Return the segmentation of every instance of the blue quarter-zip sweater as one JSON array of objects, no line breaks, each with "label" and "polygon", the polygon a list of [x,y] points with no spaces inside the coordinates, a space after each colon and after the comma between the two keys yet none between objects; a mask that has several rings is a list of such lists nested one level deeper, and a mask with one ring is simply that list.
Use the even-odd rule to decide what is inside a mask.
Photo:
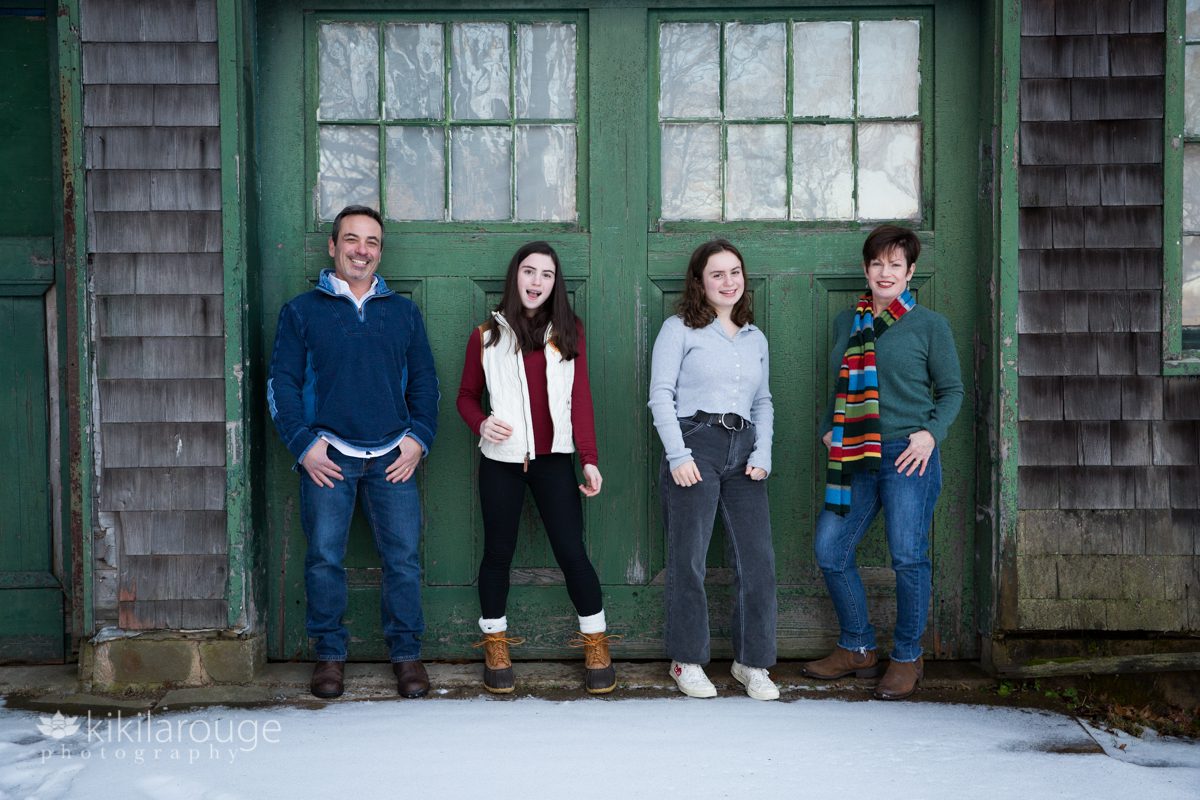
[{"label": "blue quarter-zip sweater", "polygon": [[412,301],[391,291],[382,278],[377,278],[376,293],[358,309],[350,298],[336,294],[330,281],[331,270],[324,270],[316,288],[289,301],[280,311],[267,391],[270,414],[287,448],[299,462],[323,432],[361,449],[378,448],[407,434],[417,439],[428,453],[436,434],[439,392],[433,358],[420,311]]}]

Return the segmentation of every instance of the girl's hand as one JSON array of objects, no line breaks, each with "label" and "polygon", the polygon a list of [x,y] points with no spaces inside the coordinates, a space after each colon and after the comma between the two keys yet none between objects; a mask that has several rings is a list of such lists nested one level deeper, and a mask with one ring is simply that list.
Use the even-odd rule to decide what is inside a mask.
[{"label": "girl's hand", "polygon": [[593,497],[599,494],[602,484],[602,476],[597,466],[590,464],[585,464],[582,469],[585,479],[585,483],[579,485],[580,491],[587,497]]},{"label": "girl's hand", "polygon": [[824,445],[827,449],[831,449],[832,445],[832,429],[823,435],[821,440]]},{"label": "girl's hand", "polygon": [[672,478],[677,485],[681,487],[689,487],[702,481],[699,469],[693,460],[685,463],[671,471]]},{"label": "girl's hand", "polygon": [[503,421],[493,416],[489,416],[482,424],[480,428],[480,434],[485,440],[495,443],[500,443],[509,438],[512,434],[513,430],[511,426]]},{"label": "girl's hand", "polygon": [[929,459],[936,444],[935,438],[927,431],[923,430],[909,435],[909,445],[896,460],[897,472],[910,476],[919,468],[919,475],[923,476],[929,463]]},{"label": "girl's hand", "polygon": [[752,467],[748,464],[744,473],[752,480],[757,481],[765,480],[768,474],[767,471],[759,467]]}]

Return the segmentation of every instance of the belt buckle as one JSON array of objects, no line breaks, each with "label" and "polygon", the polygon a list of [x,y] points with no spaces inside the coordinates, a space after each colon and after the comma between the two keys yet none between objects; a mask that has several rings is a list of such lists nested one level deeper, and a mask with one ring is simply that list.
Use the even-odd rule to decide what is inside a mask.
[{"label": "belt buckle", "polygon": [[[745,427],[745,420],[739,416],[730,412],[724,412],[719,415],[719,421],[723,428],[730,431],[742,431]],[[738,419],[737,427],[732,426],[726,422],[726,416],[730,415],[734,416]]]}]

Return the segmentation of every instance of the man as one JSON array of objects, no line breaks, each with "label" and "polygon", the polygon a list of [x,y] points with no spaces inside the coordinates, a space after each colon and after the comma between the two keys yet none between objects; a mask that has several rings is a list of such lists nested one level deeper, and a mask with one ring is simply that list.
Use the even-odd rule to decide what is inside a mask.
[{"label": "man", "polygon": [[392,292],[376,274],[382,250],[382,220],[377,210],[351,205],[336,215],[328,249],[334,268],[323,270],[316,288],[293,299],[281,308],[268,385],[268,401],[273,422],[301,471],[301,521],[308,542],[305,569],[307,634],[314,639],[317,661],[310,688],[316,697],[333,698],[342,695],[349,634],[342,620],[347,604],[347,582],[343,565],[352,515],[358,496],[373,531],[383,570],[381,613],[383,628],[400,695],[415,698],[429,693],[429,679],[420,658],[420,636],[425,630],[420,597],[420,504],[414,475],[422,456],[430,451],[436,431],[439,390],[433,359],[420,312],[411,301]]}]

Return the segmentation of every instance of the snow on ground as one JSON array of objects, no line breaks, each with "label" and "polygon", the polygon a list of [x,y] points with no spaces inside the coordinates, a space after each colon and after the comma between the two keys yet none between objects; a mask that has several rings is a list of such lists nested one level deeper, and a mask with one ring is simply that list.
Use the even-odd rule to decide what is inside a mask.
[{"label": "snow on ground", "polygon": [[[545,701],[531,698],[333,703],[322,708],[206,709],[107,719],[64,719],[0,708],[0,798],[130,798],[230,800],[237,798],[488,798],[801,798],[850,795],[913,798],[1009,797],[1018,798],[1200,798],[1200,743],[1149,736],[1140,739],[1083,727],[1068,717],[1038,711],[955,705],[808,700],[768,703],[725,696],[708,702],[688,699]],[[1106,754],[1069,753],[1091,744],[1094,736]]]}]

